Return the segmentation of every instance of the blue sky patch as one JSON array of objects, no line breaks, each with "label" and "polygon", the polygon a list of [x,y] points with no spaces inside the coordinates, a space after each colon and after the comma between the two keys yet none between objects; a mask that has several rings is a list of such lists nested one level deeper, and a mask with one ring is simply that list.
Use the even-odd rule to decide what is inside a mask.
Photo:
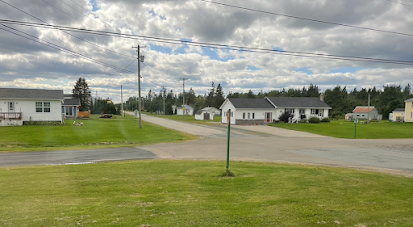
[{"label": "blue sky patch", "polygon": [[354,73],[361,70],[365,69],[367,68],[359,67],[343,67],[333,70],[332,70],[328,73]]},{"label": "blue sky patch", "polygon": [[99,10],[99,9],[98,5],[97,0],[90,0],[90,2],[92,6],[92,12],[94,12],[98,10]]},{"label": "blue sky patch", "polygon": [[150,11],[148,12],[154,17],[160,16],[158,17],[162,20],[166,20],[166,17],[162,16],[156,14],[153,9]]},{"label": "blue sky patch", "polygon": [[172,49],[168,47],[164,47],[152,44],[149,44],[151,49],[152,50],[156,50],[154,51],[165,53],[170,54],[172,53]]},{"label": "blue sky patch", "polygon": [[174,54],[184,54],[188,53],[185,51],[190,48],[186,45],[182,45],[184,46],[180,46],[176,51],[175,49]]},{"label": "blue sky patch", "polygon": [[247,66],[247,70],[256,71],[260,70],[260,69],[254,66]]},{"label": "blue sky patch", "polygon": [[302,68],[295,69],[292,71],[299,72],[303,72],[307,74],[308,75],[313,75],[313,72],[309,69],[311,68],[306,67],[302,67]]}]

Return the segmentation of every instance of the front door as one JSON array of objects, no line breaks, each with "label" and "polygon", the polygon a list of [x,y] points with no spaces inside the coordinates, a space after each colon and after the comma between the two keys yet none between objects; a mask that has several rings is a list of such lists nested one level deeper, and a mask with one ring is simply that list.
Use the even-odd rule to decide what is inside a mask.
[{"label": "front door", "polygon": [[272,116],[272,112],[266,112],[265,115],[265,122],[267,123],[271,123]]}]

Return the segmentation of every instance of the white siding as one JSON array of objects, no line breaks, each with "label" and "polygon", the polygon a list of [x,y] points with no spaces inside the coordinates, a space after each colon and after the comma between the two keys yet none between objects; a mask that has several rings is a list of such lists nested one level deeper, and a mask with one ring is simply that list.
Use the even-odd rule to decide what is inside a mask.
[{"label": "white siding", "polygon": [[[22,121],[30,121],[28,120],[37,121],[62,121],[62,102],[59,100],[52,100],[54,101],[46,100],[12,100],[2,99],[0,102],[0,106],[1,112],[8,112],[8,102],[15,102],[15,110],[10,112],[22,112]],[[50,113],[40,112],[36,112],[36,102],[50,102]]]},{"label": "white siding", "polygon": [[226,114],[229,109],[231,109],[231,113],[232,111],[234,117],[231,117],[231,124],[235,124],[236,117],[237,111],[236,109],[228,99],[223,107],[222,105],[221,114],[221,123],[223,123],[227,124],[227,116]]},{"label": "white siding", "polygon": [[[187,109],[184,111],[186,111],[185,115],[193,115],[193,109]],[[183,109],[182,108],[178,109],[180,108],[177,109],[177,114],[175,115],[181,115],[182,117],[183,113]]]}]

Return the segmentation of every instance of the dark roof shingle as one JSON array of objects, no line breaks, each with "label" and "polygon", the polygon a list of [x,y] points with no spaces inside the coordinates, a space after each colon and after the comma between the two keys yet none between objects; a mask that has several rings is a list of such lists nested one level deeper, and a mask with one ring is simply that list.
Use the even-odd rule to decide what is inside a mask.
[{"label": "dark roof shingle", "polygon": [[268,101],[264,99],[245,98],[229,98],[229,100],[235,108],[266,108],[264,109],[274,108]]},{"label": "dark roof shingle", "polygon": [[392,112],[405,112],[405,108],[397,108]]},{"label": "dark roof shingle", "polygon": [[332,108],[318,98],[316,97],[267,97],[271,102],[279,108],[281,107],[284,108],[308,108],[312,107],[317,108],[327,108],[331,109]]},{"label": "dark roof shingle", "polygon": [[75,106],[79,106],[81,105],[80,100],[81,99],[65,99],[63,105]]},{"label": "dark roof shingle", "polygon": [[64,99],[63,90],[53,90],[31,89],[9,88],[0,88],[0,98],[7,99],[33,99],[54,100],[62,100]]}]

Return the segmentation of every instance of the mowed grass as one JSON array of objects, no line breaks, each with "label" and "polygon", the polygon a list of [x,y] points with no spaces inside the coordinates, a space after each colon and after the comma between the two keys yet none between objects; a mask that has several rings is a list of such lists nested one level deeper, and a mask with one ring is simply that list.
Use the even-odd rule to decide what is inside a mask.
[{"label": "mowed grass", "polygon": [[174,115],[159,115],[147,113],[144,114],[148,114],[150,116],[158,117],[172,120],[190,123],[202,124],[207,125],[214,124],[215,126],[217,122],[221,122],[221,116],[214,116],[213,120],[197,120],[196,121],[195,116],[185,116],[184,120],[183,117],[184,116]]},{"label": "mowed grass", "polygon": [[118,147],[135,146],[147,144],[182,141],[196,139],[196,137],[191,135],[168,129],[149,123],[143,122],[142,129],[139,129],[139,122],[135,125],[135,120],[131,116],[127,116],[123,119],[119,116],[115,116],[111,119],[102,119],[93,114],[90,120],[74,120],[77,122],[82,122],[83,126],[75,126],[72,120],[66,120],[66,125],[52,126],[39,126],[1,127],[0,132],[0,152],[33,151],[39,151],[77,149],[88,149]]},{"label": "mowed grass", "polygon": [[190,226],[386,226],[413,226],[413,179],[373,172],[327,167],[307,167],[296,165],[232,162],[231,169],[237,177],[222,177],[226,162],[212,161],[131,161],[127,162],[107,163],[85,165],[0,168],[0,201],[0,226]]},{"label": "mowed grass", "polygon": [[[413,138],[413,123],[402,123],[394,122],[382,121],[380,122],[373,122],[369,124],[357,124],[357,132],[356,139],[384,139],[407,138]],[[309,123],[287,124],[281,123],[275,124],[271,124],[270,126],[293,130],[309,132],[311,133],[328,136],[340,138],[354,138],[355,130],[355,126],[354,122],[347,122],[343,120],[333,121],[329,123],[323,123],[313,124]]]}]

